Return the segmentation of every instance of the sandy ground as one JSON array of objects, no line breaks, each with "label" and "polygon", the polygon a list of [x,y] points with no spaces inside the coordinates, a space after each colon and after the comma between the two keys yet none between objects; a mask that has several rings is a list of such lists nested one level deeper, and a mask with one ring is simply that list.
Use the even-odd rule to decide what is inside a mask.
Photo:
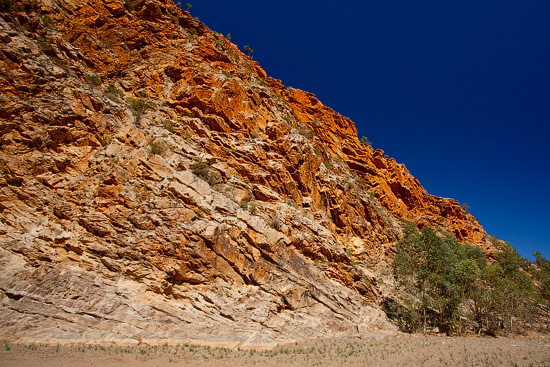
[{"label": "sandy ground", "polygon": [[392,337],[363,339],[357,338],[314,341],[283,345],[267,350],[250,350],[201,347],[191,345],[126,347],[90,345],[80,346],[16,345],[2,342],[0,353],[0,366],[73,367],[104,366],[138,367],[171,366],[366,366],[544,366],[550,367],[550,338],[486,338],[394,336]]}]

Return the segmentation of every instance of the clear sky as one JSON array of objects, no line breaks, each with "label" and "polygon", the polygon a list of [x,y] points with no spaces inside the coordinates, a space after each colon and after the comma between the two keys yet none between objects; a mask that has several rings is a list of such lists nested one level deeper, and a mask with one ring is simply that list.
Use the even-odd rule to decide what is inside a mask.
[{"label": "clear sky", "polygon": [[531,258],[532,251],[540,250],[545,258],[550,258],[550,162],[550,0],[482,0],[444,1],[438,0],[330,1],[238,1],[200,0],[192,4],[191,13],[212,29],[225,35],[231,33],[232,41],[242,49],[247,44],[254,50],[254,57],[269,75],[282,80],[283,84],[312,92],[326,105],[354,121],[360,136],[367,136],[375,148],[379,148],[405,165],[431,194],[453,198],[469,204],[471,213],[478,218],[488,233],[510,242],[523,256]]}]

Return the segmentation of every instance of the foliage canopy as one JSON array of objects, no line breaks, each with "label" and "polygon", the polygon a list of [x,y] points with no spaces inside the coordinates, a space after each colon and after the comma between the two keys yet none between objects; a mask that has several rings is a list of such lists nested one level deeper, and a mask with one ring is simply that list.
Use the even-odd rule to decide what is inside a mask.
[{"label": "foliage canopy", "polygon": [[521,257],[515,249],[508,244],[495,238],[492,243],[499,249],[494,260],[487,260],[481,248],[462,244],[450,233],[425,227],[420,232],[412,222],[405,225],[404,238],[398,243],[393,264],[393,272],[401,294],[398,300],[384,303],[389,316],[397,321],[402,330],[411,332],[436,328],[440,331],[448,334],[470,330],[490,335],[494,335],[498,330],[517,331],[517,326],[540,324],[541,319],[546,315],[546,328],[548,326],[550,299],[550,263],[537,252],[537,263],[533,264]]}]

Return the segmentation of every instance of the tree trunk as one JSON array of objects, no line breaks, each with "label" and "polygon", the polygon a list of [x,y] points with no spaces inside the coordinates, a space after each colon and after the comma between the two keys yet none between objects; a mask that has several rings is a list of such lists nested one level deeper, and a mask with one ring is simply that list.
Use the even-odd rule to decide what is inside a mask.
[{"label": "tree trunk", "polygon": [[426,307],[427,306],[423,305],[423,332],[426,333],[427,324],[426,311]]}]

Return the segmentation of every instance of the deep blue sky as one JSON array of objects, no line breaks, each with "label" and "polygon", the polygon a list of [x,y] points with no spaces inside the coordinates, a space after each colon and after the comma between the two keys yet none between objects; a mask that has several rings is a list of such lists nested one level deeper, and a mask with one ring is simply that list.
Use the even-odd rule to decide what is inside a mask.
[{"label": "deep blue sky", "polygon": [[406,166],[430,193],[468,203],[472,214],[479,218],[488,233],[510,242],[523,256],[531,258],[531,251],[539,250],[550,259],[550,196],[547,189],[550,179],[550,0],[403,1],[236,1],[202,0],[192,3],[191,13],[212,29],[225,35],[231,33],[233,42],[241,48],[247,44],[255,51],[254,57],[269,75],[282,80],[283,84],[314,93],[323,103],[353,120],[361,136],[367,136],[375,148],[380,148]]}]

